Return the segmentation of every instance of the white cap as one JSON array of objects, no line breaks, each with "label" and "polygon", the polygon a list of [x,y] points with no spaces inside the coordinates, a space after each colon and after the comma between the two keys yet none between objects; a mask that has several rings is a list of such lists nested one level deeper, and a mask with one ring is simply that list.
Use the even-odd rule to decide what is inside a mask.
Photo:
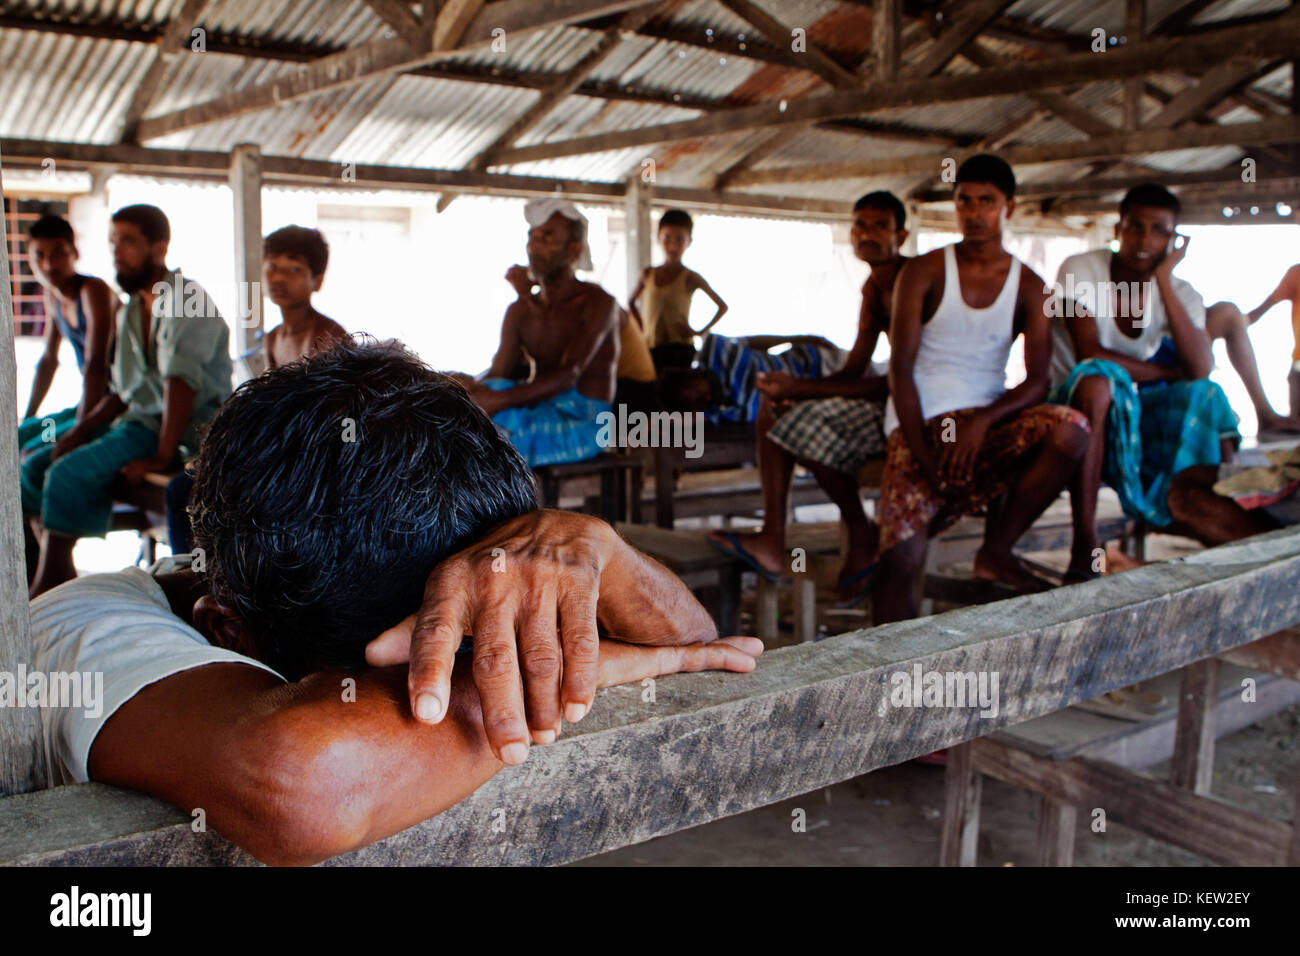
[{"label": "white cap", "polygon": [[558,197],[546,197],[531,200],[525,205],[524,216],[529,225],[533,227],[541,226],[557,213],[568,219],[578,222],[582,225],[582,253],[573,268],[580,271],[595,271],[587,239],[588,221],[572,202]]}]

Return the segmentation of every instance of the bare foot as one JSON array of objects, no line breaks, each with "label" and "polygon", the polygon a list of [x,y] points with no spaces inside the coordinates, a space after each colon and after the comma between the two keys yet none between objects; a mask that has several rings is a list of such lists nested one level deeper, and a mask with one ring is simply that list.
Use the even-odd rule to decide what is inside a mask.
[{"label": "bare foot", "polygon": [[773,574],[780,574],[787,569],[789,557],[785,551],[778,548],[776,542],[763,532],[751,533],[742,533],[723,530],[709,532],[708,537],[726,547],[730,546],[726,535],[733,534],[741,548],[747,553],[763,568]]},{"label": "bare foot", "polygon": [[999,555],[982,548],[977,552],[974,561],[974,576],[981,579],[996,581],[1022,594],[1037,593],[1050,590],[1054,587],[1052,583],[1033,574],[1014,554],[1008,553]]},{"label": "bare foot", "polygon": [[874,551],[857,556],[851,550],[839,574],[835,597],[837,606],[850,606],[856,604],[865,596],[864,589],[871,586],[871,575],[866,573],[877,562],[878,554]]},{"label": "bare foot", "polygon": [[1128,555],[1114,547],[1106,547],[1106,568],[1105,573],[1110,574],[1130,570],[1143,566],[1148,562],[1137,559]]}]

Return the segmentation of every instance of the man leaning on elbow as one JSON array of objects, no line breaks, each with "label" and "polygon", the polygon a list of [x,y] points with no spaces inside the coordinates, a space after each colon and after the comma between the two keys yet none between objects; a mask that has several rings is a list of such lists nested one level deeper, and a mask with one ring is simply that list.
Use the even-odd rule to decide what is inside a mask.
[{"label": "man leaning on elbow", "polygon": [[[67,708],[47,713],[45,748],[54,783],[99,781],[152,794],[187,810],[202,808],[214,828],[265,863],[314,863],[386,837],[453,806],[507,764],[523,763],[531,743],[547,743],[591,709],[596,688],[685,670],[751,671],[762,644],[751,638],[718,638],[709,616],[681,582],[592,517],[536,509],[531,472],[458,383],[429,369],[400,347],[345,345],[247,382],[218,412],[200,450],[190,511],[204,570],[151,574],[135,569],[74,579],[31,603],[37,668],[104,673],[102,715]],[[473,634],[472,651],[456,654],[466,634]]]}]

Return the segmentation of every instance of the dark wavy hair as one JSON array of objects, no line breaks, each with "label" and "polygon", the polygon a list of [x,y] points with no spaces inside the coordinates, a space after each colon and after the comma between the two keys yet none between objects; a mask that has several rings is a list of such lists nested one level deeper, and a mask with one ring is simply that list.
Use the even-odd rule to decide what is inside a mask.
[{"label": "dark wavy hair", "polygon": [[268,662],[289,680],[326,667],[362,667],[366,642],[418,609],[427,577],[437,562],[471,543],[493,525],[538,507],[530,469],[458,382],[429,368],[401,346],[350,342],[270,372],[241,386],[213,418],[193,467],[195,482],[189,509],[197,548],[203,548],[212,596],[238,612],[259,643]]}]

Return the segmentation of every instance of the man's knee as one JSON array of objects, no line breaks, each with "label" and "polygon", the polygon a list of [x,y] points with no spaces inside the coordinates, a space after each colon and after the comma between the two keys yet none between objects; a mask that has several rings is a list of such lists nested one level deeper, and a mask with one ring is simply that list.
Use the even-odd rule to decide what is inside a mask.
[{"label": "man's knee", "polygon": [[1103,422],[1111,406],[1111,394],[1110,381],[1105,376],[1090,375],[1082,378],[1076,385],[1071,402],[1071,406],[1085,414],[1091,423]]},{"label": "man's knee", "polygon": [[1229,336],[1238,331],[1243,331],[1249,326],[1246,318],[1238,307],[1233,303],[1224,301],[1214,304],[1206,309],[1206,329],[1212,338],[1221,338]]},{"label": "man's knee", "polygon": [[1203,511],[1196,500],[1214,485],[1218,477],[1218,468],[1212,465],[1203,465],[1185,469],[1174,476],[1168,489],[1167,502],[1171,515],[1179,522],[1188,522]]},{"label": "man's knee", "polygon": [[1060,420],[1052,430],[1048,438],[1049,446],[1058,453],[1075,460],[1080,458],[1087,452],[1091,431],[1088,422],[1073,414]]}]

